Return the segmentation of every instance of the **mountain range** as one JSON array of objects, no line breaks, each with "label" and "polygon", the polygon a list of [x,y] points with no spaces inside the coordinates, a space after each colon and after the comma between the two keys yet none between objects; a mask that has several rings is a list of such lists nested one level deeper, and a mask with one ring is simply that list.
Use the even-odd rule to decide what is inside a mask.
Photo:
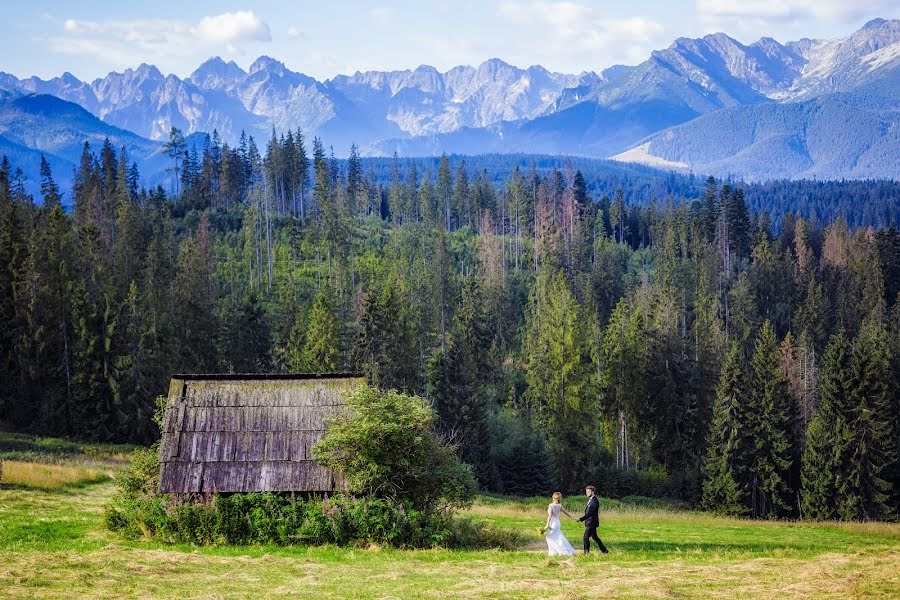
[{"label": "mountain range", "polygon": [[0,148],[32,161],[36,152],[49,153],[57,164],[74,161],[79,140],[109,136],[149,165],[173,125],[188,133],[218,131],[223,139],[233,144],[243,130],[259,139],[289,128],[322,137],[341,156],[355,142],[365,155],[515,152],[593,156],[748,179],[884,177],[897,179],[900,160],[900,20],[875,19],[847,37],[824,40],[804,39],[784,44],[765,37],[747,46],[720,32],[696,39],[680,38],[636,66],[617,65],[598,72],[563,75],[535,65],[524,70],[493,58],[476,67],[459,66],[443,72],[426,65],[412,70],[359,72],[322,81],[291,70],[273,58],[261,56],[246,71],[233,62],[211,57],[184,80],[146,64],[87,83],[67,73],[49,80],[0,75]]}]

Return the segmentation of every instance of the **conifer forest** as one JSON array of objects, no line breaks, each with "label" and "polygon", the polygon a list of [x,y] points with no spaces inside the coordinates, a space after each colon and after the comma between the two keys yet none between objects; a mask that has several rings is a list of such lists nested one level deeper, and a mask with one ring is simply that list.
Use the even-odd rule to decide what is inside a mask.
[{"label": "conifer forest", "polygon": [[[324,141],[286,130],[259,146],[247,136],[232,148],[214,136],[201,153],[173,129],[167,147],[171,163],[169,185],[147,189],[125,150],[85,145],[71,191],[58,188],[47,162],[41,168],[40,198],[27,194],[14,165],[3,159],[0,175],[0,422],[19,431],[111,442],[150,443],[157,439],[155,404],[174,373],[361,372],[373,385],[424,396],[435,408],[440,436],[457,447],[484,490],[517,496],[577,489],[590,480],[608,495],[642,494],[675,497],[719,513],[760,518],[895,520],[900,504],[900,248],[895,203],[875,213],[816,183],[835,203],[810,213],[791,212],[815,184],[748,185],[709,178],[680,193],[648,197],[630,185],[610,186],[570,164],[561,168],[515,167],[498,178],[485,158],[476,169],[455,155],[424,164],[404,159],[336,159]],[[854,182],[862,199],[878,182]]]}]

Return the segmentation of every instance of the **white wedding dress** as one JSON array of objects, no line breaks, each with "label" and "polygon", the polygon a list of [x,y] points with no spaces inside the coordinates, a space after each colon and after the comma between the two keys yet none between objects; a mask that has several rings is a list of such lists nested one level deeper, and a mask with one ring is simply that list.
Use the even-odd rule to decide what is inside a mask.
[{"label": "white wedding dress", "polygon": [[559,518],[560,504],[552,503],[548,506],[548,512],[551,515],[548,528],[545,535],[548,547],[548,554],[551,556],[571,556],[575,554],[575,550],[562,532]]}]

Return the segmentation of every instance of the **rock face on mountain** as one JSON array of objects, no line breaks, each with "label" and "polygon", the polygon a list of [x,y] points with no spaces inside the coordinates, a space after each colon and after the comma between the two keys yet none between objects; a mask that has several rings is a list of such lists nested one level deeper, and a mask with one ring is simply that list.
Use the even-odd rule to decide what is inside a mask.
[{"label": "rock face on mountain", "polygon": [[477,67],[461,66],[442,73],[430,66],[421,66],[412,71],[370,72],[335,77],[328,84],[354,103],[367,105],[367,111],[382,114],[403,132],[411,136],[455,131],[463,127],[486,127],[505,120],[529,119],[537,116],[553,103],[562,91],[576,82],[577,76],[552,73],[539,66],[533,66],[525,70],[514,67],[498,59],[491,59]]},{"label": "rock face on mountain", "polygon": [[767,47],[780,57],[787,51],[793,58],[792,75],[783,77],[780,84],[765,89],[770,97],[782,102],[764,105],[756,103],[736,106],[710,113],[654,134],[639,143],[640,152],[624,152],[616,158],[655,164],[682,164],[696,171],[758,179],[783,178],[896,178],[900,177],[900,67],[900,22],[875,19],[847,38],[832,40],[803,40],[779,47],[767,42]]},{"label": "rock face on mountain", "polygon": [[[211,57],[184,80],[147,64],[86,83],[68,73],[47,81],[34,77],[22,80],[0,72],[0,87],[19,93],[49,94],[77,104],[105,122],[153,140],[165,140],[174,125],[187,133],[217,129],[223,139],[232,144],[244,131],[259,138],[269,136],[272,127],[322,136],[342,156],[354,142],[367,154],[508,151],[567,153],[609,157],[640,146],[622,157],[687,164],[691,168],[718,165],[717,161],[698,162],[674,149],[689,146],[673,141],[695,130],[681,125],[721,111],[748,122],[760,114],[758,136],[776,135],[771,115],[782,113],[782,107],[897,79],[900,60],[900,20],[875,19],[847,37],[828,40],[801,40],[783,44],[768,37],[746,45],[720,32],[696,39],[680,38],[636,66],[617,65],[601,71],[571,75],[551,72],[537,65],[523,70],[493,58],[476,67],[462,65],[443,72],[425,65],[412,70],[359,72],[323,81],[292,71],[279,61],[262,55],[246,71],[233,62]],[[702,119],[696,125],[711,137],[728,134],[725,116]],[[863,97],[855,93],[838,100],[856,109]],[[713,124],[722,124],[724,130],[713,134]],[[791,167],[784,174],[805,172]],[[873,145],[885,140],[873,134]],[[787,119],[800,128],[801,121]],[[846,170],[831,175],[847,176]]]}]

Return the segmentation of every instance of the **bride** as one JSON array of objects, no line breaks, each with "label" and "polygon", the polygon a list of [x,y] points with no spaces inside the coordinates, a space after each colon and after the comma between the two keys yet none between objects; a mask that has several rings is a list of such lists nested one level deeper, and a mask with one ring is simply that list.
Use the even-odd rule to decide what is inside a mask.
[{"label": "bride", "polygon": [[561,492],[555,492],[552,496],[553,501],[548,505],[547,514],[548,516],[546,526],[546,539],[548,547],[548,554],[551,556],[563,555],[564,556],[571,556],[575,554],[575,550],[562,532],[560,524],[559,513],[562,512],[571,519],[576,520],[572,516],[561,504]]}]

